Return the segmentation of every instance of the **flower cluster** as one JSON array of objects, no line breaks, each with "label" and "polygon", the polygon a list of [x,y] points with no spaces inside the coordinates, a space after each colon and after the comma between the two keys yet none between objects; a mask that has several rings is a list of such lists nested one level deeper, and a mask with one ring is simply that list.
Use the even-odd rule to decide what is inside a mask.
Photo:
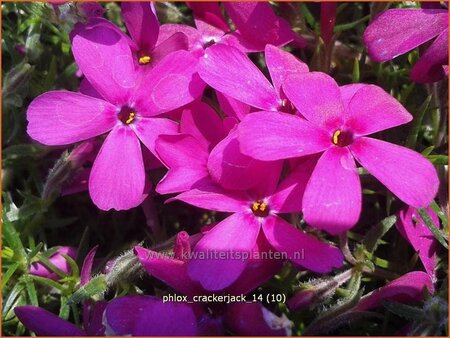
[{"label": "flower cluster", "polygon": [[[196,26],[174,23],[160,24],[154,4],[143,2],[122,2],[121,13],[128,35],[112,22],[103,18],[103,11],[95,6],[70,32],[71,51],[82,78],[78,92],[56,90],[43,93],[31,102],[27,110],[27,133],[34,141],[47,146],[75,147],[68,158],[78,170],[69,182],[63,182],[62,194],[88,190],[92,203],[101,210],[126,210],[151,203],[155,193],[163,196],[169,205],[181,202],[212,212],[227,213],[217,224],[210,224],[196,234],[178,233],[167,257],[138,245],[131,254],[150,275],[186,297],[205,294],[248,294],[279,272],[285,261],[300,270],[323,275],[342,269],[339,275],[319,277],[300,289],[288,303],[292,311],[307,307],[313,308],[331,298],[341,284],[361,283],[361,274],[375,272],[366,264],[367,256],[349,253],[343,237],[357,226],[364,210],[363,191],[370,188],[362,178],[372,175],[392,194],[390,198],[403,207],[396,227],[418,252],[426,272],[410,272],[362,298],[335,318],[355,316],[381,306],[383,301],[416,301],[421,299],[423,287],[433,294],[436,281],[436,255],[438,244],[430,230],[423,223],[417,226],[417,209],[429,207],[438,192],[439,180],[435,166],[421,154],[402,145],[386,141],[381,132],[410,123],[414,117],[403,104],[378,85],[370,83],[340,84],[329,74],[308,65],[290,51],[308,48],[308,42],[267,2],[224,2],[223,8],[230,20],[225,18],[218,3],[188,3]],[[228,331],[241,335],[283,335],[291,333],[292,323],[286,316],[277,316],[258,302],[215,305],[164,302],[155,295],[132,295],[110,300],[84,300],[84,330],[42,309],[30,306],[16,307],[16,315],[31,331],[45,335],[221,335]],[[448,16],[446,9],[392,9],[381,14],[368,26],[363,38],[372,61],[387,61],[437,37],[412,68],[411,78],[418,82],[433,82],[443,78],[447,72]],[[89,284],[95,250],[84,261],[81,285]],[[323,44],[332,44],[333,19],[322,22]],[[60,269],[71,271],[60,254],[76,256],[74,247],[51,258]],[[35,262],[31,274],[57,280],[58,276]],[[163,178],[156,179],[149,173],[162,166],[166,169]],[[265,259],[260,253],[278,252],[282,259]],[[433,210],[428,208],[435,225],[440,222]],[[312,324],[310,334],[326,318]],[[256,63],[253,55],[260,55],[264,64]],[[116,271],[114,267],[104,271],[105,277]],[[333,7],[323,11],[333,17]],[[332,241],[341,237],[340,247]]]}]

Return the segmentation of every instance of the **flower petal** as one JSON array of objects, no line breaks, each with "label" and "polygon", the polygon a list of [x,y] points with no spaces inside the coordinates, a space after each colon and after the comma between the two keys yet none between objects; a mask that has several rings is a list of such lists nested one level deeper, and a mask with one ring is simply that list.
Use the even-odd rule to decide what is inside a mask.
[{"label": "flower petal", "polygon": [[359,178],[355,163],[350,151],[346,148],[332,147],[324,153],[318,161],[305,190],[303,201],[303,211],[306,222],[315,227],[334,235],[342,232],[354,226],[357,222],[359,218],[361,210],[361,187]]},{"label": "flower petal", "polygon": [[91,279],[92,268],[94,263],[94,259],[98,248],[98,244],[90,250],[84,259],[80,275],[80,284],[83,285],[87,284]]},{"label": "flower petal", "polygon": [[188,7],[192,9],[194,16],[196,20],[200,19],[205,22],[223,31],[223,32],[230,31],[227,23],[223,17],[220,6],[218,2],[187,2]]},{"label": "flower petal", "polygon": [[122,16],[128,31],[141,50],[148,52],[152,51],[158,38],[159,30],[159,23],[158,19],[151,9],[150,2],[122,2],[121,7]]},{"label": "flower petal", "polygon": [[426,287],[432,294],[434,290],[430,277],[425,272],[419,271],[412,271],[392,281],[385,286],[381,287],[362,297],[359,303],[354,309],[356,311],[367,311],[382,306],[383,301],[388,300],[400,302],[411,302],[421,300],[423,297],[423,289]]},{"label": "flower petal", "polygon": [[28,306],[20,306],[13,308],[16,315],[25,327],[39,336],[85,336],[84,332],[80,330],[77,326],[61,318],[56,315],[36,306],[26,305]]},{"label": "flower petal", "polygon": [[114,298],[105,309],[104,316],[105,325],[107,329],[105,333],[109,336],[113,335],[124,336],[193,336],[197,334],[197,326],[195,314],[190,306],[184,303],[176,302],[165,302],[153,296],[137,295]]},{"label": "flower petal", "polygon": [[236,48],[222,44],[216,44],[206,49],[205,54],[201,59],[199,65],[199,73],[202,79],[212,87],[217,90],[233,98],[252,106],[266,110],[276,110],[279,105],[279,100],[273,87],[261,72],[245,54]]},{"label": "flower petal", "polygon": [[[438,248],[438,242],[430,230],[425,224],[418,213],[414,208],[410,207],[401,211],[396,226],[405,239],[407,239],[418,254],[423,264],[426,271],[429,275],[434,283],[436,282],[436,271],[437,259],[436,252]],[[431,208],[426,208],[434,224],[439,228],[439,221],[438,217]]]},{"label": "flower petal", "polygon": [[243,37],[255,43],[260,43],[263,51],[265,44],[271,44],[277,46],[282,46],[288,43],[294,39],[294,34],[289,24],[283,19],[277,16],[269,3],[263,2],[224,2],[224,7],[238,30]]},{"label": "flower petal", "polygon": [[171,258],[170,256],[165,256],[163,253],[145,249],[138,246],[134,248],[134,252],[142,265],[149,275],[154,277],[160,280],[178,292],[189,296],[197,294],[202,294],[203,289],[201,287],[198,282],[192,281],[188,275],[185,262],[181,260]]},{"label": "flower petal", "polygon": [[158,154],[155,149],[158,136],[163,135],[173,135],[178,134],[178,124],[171,120],[164,118],[149,118],[141,117],[136,123],[131,125],[134,131],[141,141],[152,154],[158,157]]},{"label": "flower petal", "polygon": [[205,289],[213,291],[221,290],[232,284],[241,274],[247,265],[247,261],[256,242],[260,228],[260,225],[253,214],[237,213],[230,216],[209,230],[197,244],[193,251],[193,258],[188,263],[188,274],[192,279],[200,282]]},{"label": "flower petal", "polygon": [[157,184],[156,191],[161,194],[181,192],[193,189],[200,182],[209,176],[206,166],[209,155],[206,148],[201,145],[196,139],[189,135],[160,135],[156,142],[156,151],[163,162],[169,170],[162,180]]},{"label": "flower petal", "polygon": [[263,232],[260,231],[255,245],[252,250],[252,255],[248,261],[244,270],[236,281],[231,286],[226,289],[226,292],[232,294],[247,294],[254,290],[274,276],[282,267],[285,260],[269,256],[273,251],[273,247],[268,242]]},{"label": "flower petal", "polygon": [[111,23],[106,20],[101,19],[97,19],[88,25],[77,24],[74,29],[72,35],[72,51],[76,62],[80,69],[89,81],[100,94],[108,101],[114,104],[126,104],[132,92],[138,81],[138,72],[136,71],[135,64],[130,47],[129,39],[116,27]]},{"label": "flower petal", "polygon": [[413,117],[398,101],[379,87],[374,85],[367,85],[357,90],[349,102],[346,117],[346,126],[350,128],[353,132],[359,135],[367,135],[407,123],[411,121]]},{"label": "flower petal", "polygon": [[172,35],[165,40],[158,44],[153,50],[151,62],[155,65],[160,61],[166,56],[175,51],[180,50],[188,50],[189,46],[188,37],[184,34],[179,32]]},{"label": "flower petal", "polygon": [[429,83],[439,81],[449,74],[445,70],[444,66],[448,66],[448,28],[441,33],[415,64],[411,72],[411,79],[416,82],[421,83]]},{"label": "flower petal", "polygon": [[343,120],[344,108],[339,87],[333,78],[326,74],[318,72],[312,72],[310,73],[297,73],[290,76],[284,81],[283,90],[287,97],[304,117],[316,126],[324,128],[332,132],[342,125]]},{"label": "flower petal", "polygon": [[285,317],[284,323],[281,319],[284,317],[278,317],[267,309],[260,303],[231,303],[227,308],[224,318],[225,324],[232,332],[235,336],[283,336],[290,335],[292,323]]},{"label": "flower petal", "polygon": [[286,213],[301,212],[302,208],[302,201],[305,189],[317,162],[316,156],[307,157],[307,160],[300,164],[282,181],[274,194],[270,197],[269,202],[271,209],[278,213]]},{"label": "flower petal", "polygon": [[136,108],[143,116],[152,116],[161,114],[180,107],[189,103],[200,97],[205,87],[204,83],[197,74],[197,68],[198,62],[197,58],[187,51],[180,50],[171,53],[165,57],[150,71],[146,75],[139,86],[134,98]]},{"label": "flower petal", "polygon": [[184,202],[197,207],[215,211],[232,212],[238,212],[246,210],[250,207],[249,197],[242,192],[225,190],[209,180],[204,180],[193,189],[180,194],[172,199],[180,200]]},{"label": "flower petal", "polygon": [[301,73],[308,72],[309,70],[308,66],[303,62],[291,54],[281,49],[269,44],[267,44],[265,48],[265,58],[268,69],[269,70],[273,85],[278,93],[279,97],[281,97],[280,93],[282,84],[287,77],[291,74]]},{"label": "flower petal", "polygon": [[284,113],[272,112],[257,112],[247,115],[239,125],[238,129],[240,145],[242,152],[256,159],[265,160],[274,160],[299,157],[320,152],[328,148],[332,142],[327,132],[316,127],[307,121],[300,117]]},{"label": "flower petal", "polygon": [[363,40],[368,49],[368,52],[371,59],[377,62],[391,60],[397,56],[405,53],[433,38],[439,34],[448,27],[448,10],[424,9],[391,9],[384,12],[376,18],[368,27],[364,33]]},{"label": "flower petal", "polygon": [[269,181],[268,178],[272,175],[277,176],[275,184],[278,182],[279,174],[277,175],[277,168],[273,168],[273,162],[256,160],[253,158],[243,154],[240,150],[239,143],[237,136],[237,128],[230,132],[228,136],[218,143],[212,150],[209,156],[207,166],[210,174],[213,180],[225,189],[238,190],[247,190],[256,186],[261,185]]},{"label": "flower petal", "polygon": [[180,123],[180,132],[191,135],[209,149],[213,147],[226,136],[226,134],[223,122],[216,111],[207,104],[200,101],[196,101],[189,105],[183,111]]},{"label": "flower petal", "polygon": [[94,203],[102,210],[111,210],[109,209],[124,210],[138,206],[144,200],[145,174],[140,143],[138,139],[130,128],[123,126],[118,126],[112,130],[106,139],[95,160],[92,169],[89,181],[89,189],[90,195]]},{"label": "flower petal", "polygon": [[158,40],[157,45],[168,39],[171,36],[179,32],[183,33],[188,39],[188,50],[193,50],[198,48],[202,48],[202,38],[201,34],[198,30],[193,27],[182,24],[164,24],[160,26],[160,31]]},{"label": "flower petal", "polygon": [[417,208],[428,206],[436,195],[439,185],[439,180],[437,176],[436,170],[432,164],[420,154],[407,148],[372,138],[360,137],[349,147],[360,164],[365,168],[401,200],[407,204]]},{"label": "flower petal", "polygon": [[216,96],[221,109],[229,117],[233,117],[239,120],[241,120],[249,113],[254,109],[252,107],[244,103],[222,93],[216,90]]},{"label": "flower petal", "polygon": [[48,145],[63,145],[77,142],[100,135],[110,130],[118,121],[116,107],[105,101],[78,93],[66,91],[50,91],[39,96],[32,101],[27,110],[27,121],[28,119],[27,133],[34,139],[41,143]]},{"label": "flower petal", "polygon": [[326,273],[331,271],[335,268],[340,268],[343,264],[343,256],[339,249],[323,242],[311,235],[308,235],[301,230],[296,228],[278,216],[269,216],[263,221],[262,226],[265,235],[270,244],[279,252],[287,254],[288,259],[297,265],[309,270],[319,273]]}]

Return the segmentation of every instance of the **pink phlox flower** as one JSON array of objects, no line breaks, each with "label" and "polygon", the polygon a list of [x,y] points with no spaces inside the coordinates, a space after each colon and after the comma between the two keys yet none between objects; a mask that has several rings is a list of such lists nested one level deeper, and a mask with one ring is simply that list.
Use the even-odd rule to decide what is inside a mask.
[{"label": "pink phlox flower", "polygon": [[352,311],[365,311],[381,307],[383,302],[387,300],[406,303],[423,300],[423,289],[427,288],[431,295],[434,291],[434,287],[429,275],[427,273],[420,271],[412,271],[390,282],[386,285],[377,289],[362,297],[359,303]]},{"label": "pink phlox flower", "polygon": [[[246,191],[228,190],[222,188],[212,181],[204,180],[202,184],[173,198],[204,209],[233,213],[204,235],[193,250],[200,254],[214,253],[212,258],[204,260],[191,260],[188,265],[188,272],[191,278],[200,282],[205,289],[212,290],[223,289],[236,281],[247,265],[247,261],[259,235],[263,235],[276,252],[280,252],[288,259],[298,266],[320,273],[325,273],[342,265],[343,257],[339,250],[296,228],[277,215],[280,213],[289,213],[301,210],[301,197],[312,167],[306,165],[300,166],[278,185],[281,169],[281,162],[275,161],[264,169],[265,179],[256,186]],[[318,259],[326,254],[327,260]]]},{"label": "pink phlox flower", "polygon": [[183,32],[189,39],[189,49],[199,56],[203,55],[205,49],[214,44],[220,43],[232,46],[245,52],[258,52],[263,51],[266,45],[271,44],[280,47],[294,41],[298,47],[306,47],[306,41],[292,31],[290,26],[287,21],[275,14],[270,4],[262,2],[242,2],[224,3],[223,5],[234,24],[236,29],[233,33],[225,20],[223,16],[218,2],[197,3],[191,2],[187,4],[193,11],[196,28],[190,26],[179,24],[166,24],[161,26],[162,39],[176,32]]},{"label": "pink phlox flower", "polygon": [[204,85],[197,73],[197,59],[186,51],[177,51],[168,55],[146,74],[138,70],[127,37],[112,25],[98,20],[85,25],[77,24],[72,34],[72,49],[76,62],[87,79],[101,97],[99,98],[66,91],[51,91],[38,96],[30,105],[27,112],[28,126],[28,134],[38,142],[48,145],[66,145],[101,135],[108,134],[94,162],[89,178],[89,192],[94,203],[101,209],[106,210],[113,209],[120,210],[132,208],[140,204],[146,196],[149,182],[145,174],[141,143],[155,155],[155,140],[159,134],[175,134],[179,128],[176,122],[157,116],[189,103],[202,95]]},{"label": "pink phlox flower", "polygon": [[131,44],[135,60],[140,67],[146,71],[155,66],[167,55],[175,51],[188,49],[188,38],[183,32],[174,32],[173,34],[165,35],[161,40],[160,28],[160,24],[155,12],[154,4],[150,2],[122,2],[121,7],[123,20],[131,37]]},{"label": "pink phlox flower", "polygon": [[[192,250],[204,235],[201,233],[190,236],[182,230],[176,237],[173,249],[174,256],[165,256],[160,253],[140,247],[135,247],[135,253],[148,273],[164,282],[178,293],[188,296],[189,301],[196,295],[204,296],[211,295],[237,295],[246,294],[253,290],[277,273],[281,267],[282,260],[275,260],[259,259],[255,256],[249,260],[246,268],[239,278],[231,285],[226,288],[214,293],[202,287],[197,281],[193,281],[188,275],[187,268],[189,261],[203,258],[192,256]],[[284,330],[271,326],[270,320],[275,320],[261,304],[249,304],[245,303],[229,304],[200,303],[196,302],[191,305],[197,317],[198,329],[204,334],[223,334],[227,330],[231,330],[237,334],[243,335],[249,332],[262,332],[273,335],[284,335]],[[258,253],[267,252],[271,248],[263,236],[260,236],[253,250]],[[255,317],[264,320],[253,320],[243,314],[252,313]],[[214,318],[209,314],[212,308]],[[267,319],[263,319],[264,314]],[[205,228],[204,232],[209,231]]]},{"label": "pink phlox flower", "polygon": [[239,125],[238,130],[241,149],[244,154],[266,161],[300,157],[313,154],[321,154],[308,182],[303,197],[303,214],[307,223],[333,234],[338,234],[354,226],[358,221],[361,210],[361,187],[355,159],[402,201],[414,207],[427,207],[436,194],[439,182],[434,166],[420,154],[404,147],[365,136],[390,128],[410,122],[412,117],[403,106],[382,89],[374,85],[356,84],[339,87],[330,76],[317,72],[311,73],[299,73],[287,77],[283,84],[284,93],[304,118],[284,113],[266,111],[249,114]]},{"label": "pink phlox flower", "polygon": [[264,177],[266,168],[272,164],[269,162],[256,160],[240,153],[236,129],[236,119],[227,117],[222,120],[214,110],[206,104],[201,102],[196,102],[184,108],[181,119],[179,135],[161,135],[156,142],[156,151],[169,170],[165,177],[159,182],[156,191],[162,194],[180,192],[189,190],[198,185],[202,181],[211,179],[225,188],[232,189],[245,190],[258,184]]},{"label": "pink phlox flower", "polygon": [[222,44],[218,44],[208,48],[200,61],[199,68],[199,74],[204,81],[218,92],[246,104],[259,110],[276,111],[282,111],[291,113],[295,113],[295,109],[283,93],[282,84],[289,75],[308,72],[308,66],[291,54],[272,45],[265,45],[265,60],[272,80],[271,84],[254,63],[241,51],[235,48]]},{"label": "pink phlox flower", "polygon": [[[411,245],[418,254],[426,271],[434,283],[436,282],[436,274],[437,258],[436,253],[439,245],[436,239],[430,230],[425,224],[415,208],[409,207],[399,212],[399,218],[396,224],[397,228],[402,235]],[[430,207],[426,209],[430,216],[434,224],[438,227],[440,227],[439,218]]]},{"label": "pink phlox flower", "polygon": [[364,33],[363,39],[364,43],[367,47],[370,58],[375,61],[380,62],[391,60],[400,55],[404,54],[429,41],[433,41],[415,64],[411,72],[411,79],[416,82],[423,83],[429,83],[438,81],[448,75],[448,9],[425,8],[423,9],[391,9],[382,13],[373,20]]}]

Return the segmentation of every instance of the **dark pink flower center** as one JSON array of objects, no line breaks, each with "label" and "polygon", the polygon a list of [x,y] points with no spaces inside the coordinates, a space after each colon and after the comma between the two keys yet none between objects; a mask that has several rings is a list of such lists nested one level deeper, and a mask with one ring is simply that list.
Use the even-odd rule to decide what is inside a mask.
[{"label": "dark pink flower center", "polygon": [[278,109],[279,111],[290,114],[295,114],[297,110],[291,101],[290,101],[286,98],[284,99],[283,99]]},{"label": "dark pink flower center", "polygon": [[136,114],[133,110],[133,109],[127,106],[125,106],[121,108],[121,110],[118,115],[118,119],[124,124],[127,125],[131,124],[134,120],[136,116]]},{"label": "dark pink flower center", "polygon": [[337,146],[341,147],[345,147],[349,145],[353,142],[353,134],[349,131],[343,130],[337,129],[339,130],[334,131],[332,138],[332,143]]},{"label": "dark pink flower center", "polygon": [[251,206],[251,209],[254,215],[258,217],[267,217],[269,214],[270,209],[267,203],[261,200],[259,200],[254,202],[253,202]]}]

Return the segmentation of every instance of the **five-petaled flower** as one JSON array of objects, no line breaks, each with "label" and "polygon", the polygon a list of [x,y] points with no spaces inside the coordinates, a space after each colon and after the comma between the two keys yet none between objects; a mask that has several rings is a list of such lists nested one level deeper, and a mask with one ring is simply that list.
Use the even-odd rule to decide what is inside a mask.
[{"label": "five-petaled flower", "polygon": [[414,207],[426,207],[437,193],[439,182],[434,166],[421,155],[409,149],[393,144],[365,136],[390,128],[407,123],[413,118],[402,105],[380,88],[374,85],[358,84],[339,87],[331,77],[323,73],[313,72],[292,75],[287,78],[283,85],[283,90],[288,98],[305,118],[277,112],[258,112],[247,115],[239,126],[239,139],[243,153],[261,160],[275,160],[300,157],[318,153],[322,153],[312,173],[304,192],[302,209],[307,222],[332,234],[338,234],[354,226],[358,221],[361,210],[361,185],[354,158],[401,200]]}]

